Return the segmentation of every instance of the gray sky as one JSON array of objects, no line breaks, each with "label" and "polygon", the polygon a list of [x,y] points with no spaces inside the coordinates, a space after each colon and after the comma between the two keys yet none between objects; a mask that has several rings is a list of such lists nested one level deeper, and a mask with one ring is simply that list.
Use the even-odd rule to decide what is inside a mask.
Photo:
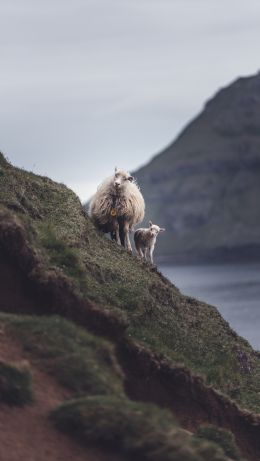
[{"label": "gray sky", "polygon": [[222,86],[226,85],[239,76],[254,74],[259,70],[260,20],[260,0],[143,0],[0,0],[0,148],[14,164],[64,183],[73,188],[83,200],[87,199],[102,179],[113,171],[115,165],[132,170],[145,163],[174,139],[187,122],[199,112],[206,101]]}]

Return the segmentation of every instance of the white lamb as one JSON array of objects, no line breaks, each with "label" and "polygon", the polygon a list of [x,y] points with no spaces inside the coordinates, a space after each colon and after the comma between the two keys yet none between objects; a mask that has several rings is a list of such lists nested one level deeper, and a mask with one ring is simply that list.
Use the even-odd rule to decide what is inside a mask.
[{"label": "white lamb", "polygon": [[149,228],[141,228],[136,230],[134,236],[134,238],[136,249],[140,257],[145,259],[146,261],[147,259],[147,250],[149,250],[149,253],[151,264],[153,264],[153,254],[156,241],[158,234],[165,231],[165,229],[158,226],[149,221]]},{"label": "white lamb", "polygon": [[128,251],[132,251],[129,235],[129,231],[133,228],[134,225],[142,221],[144,217],[145,205],[143,197],[133,177],[127,171],[116,168],[114,175],[104,180],[91,200],[90,204],[89,213],[95,224],[99,229],[106,233],[110,233],[112,239],[116,240],[118,244],[122,244]]}]

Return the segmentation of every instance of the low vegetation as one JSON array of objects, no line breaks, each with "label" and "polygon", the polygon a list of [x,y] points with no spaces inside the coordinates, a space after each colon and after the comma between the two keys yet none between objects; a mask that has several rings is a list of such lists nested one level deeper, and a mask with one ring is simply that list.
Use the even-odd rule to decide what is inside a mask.
[{"label": "low vegetation", "polygon": [[13,405],[22,406],[30,403],[33,401],[32,378],[29,366],[27,362],[9,363],[0,360],[0,401],[9,405]]},{"label": "low vegetation", "polygon": [[[51,419],[58,428],[76,438],[82,443],[94,444],[118,451],[128,456],[133,455],[137,459],[156,461],[193,461],[208,461],[208,455],[212,461],[227,461],[223,451],[217,445],[195,439],[187,432],[181,429],[171,413],[153,405],[130,401],[125,394],[123,383],[124,377],[116,358],[113,346],[110,342],[91,334],[58,316],[42,317],[0,314],[0,323],[6,334],[20,342],[27,356],[34,365],[56,377],[58,382],[72,391],[75,398],[64,403],[51,413]],[[2,400],[10,404],[22,404],[31,402],[31,376],[27,361],[20,365],[0,364],[1,394]]]},{"label": "low vegetation", "polygon": [[63,405],[53,412],[52,418],[58,428],[75,436],[83,443],[96,443],[111,449],[115,448],[123,454],[145,461],[210,461],[223,461],[227,459],[222,450],[214,444],[206,443],[196,443],[190,435],[178,427],[170,412],[163,410],[151,405],[132,402],[124,398],[96,396],[68,402]]},{"label": "low vegetation", "polygon": [[113,346],[107,341],[99,337],[93,335],[60,317],[56,316],[45,317],[8,315],[2,314],[0,317],[0,321],[10,335],[19,339],[25,351],[31,355],[42,368],[56,378],[60,384],[66,387],[78,396],[87,394],[90,395],[96,394],[105,395],[119,395],[123,393],[122,373],[116,359]]},{"label": "low vegetation", "polygon": [[231,432],[218,427],[213,425],[202,425],[198,430],[195,435],[195,437],[213,442],[221,446],[226,456],[230,457],[230,458],[238,461],[242,461],[241,454],[236,444],[234,436]]}]

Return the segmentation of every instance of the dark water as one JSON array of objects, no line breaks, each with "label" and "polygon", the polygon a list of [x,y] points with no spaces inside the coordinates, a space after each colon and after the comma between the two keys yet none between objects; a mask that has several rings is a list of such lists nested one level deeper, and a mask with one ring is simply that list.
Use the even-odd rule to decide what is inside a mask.
[{"label": "dark water", "polygon": [[251,264],[223,265],[176,266],[161,266],[160,269],[164,275],[170,279],[183,293],[216,306],[222,315],[236,332],[248,340],[255,349],[260,350],[260,263],[249,263]]}]

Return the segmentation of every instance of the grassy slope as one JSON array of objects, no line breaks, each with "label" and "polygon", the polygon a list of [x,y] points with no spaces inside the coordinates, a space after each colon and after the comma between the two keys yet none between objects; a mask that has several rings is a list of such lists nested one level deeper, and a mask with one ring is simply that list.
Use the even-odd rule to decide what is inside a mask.
[{"label": "grassy slope", "polygon": [[[255,411],[260,411],[260,363],[259,359],[247,342],[234,333],[215,308],[182,295],[179,290],[147,266],[142,264],[134,257],[128,255],[124,250],[97,233],[89,219],[85,214],[78,199],[73,192],[62,185],[13,167],[0,157],[1,174],[0,179],[0,197],[3,204],[16,212],[27,225],[33,244],[43,256],[48,267],[57,266],[73,279],[82,296],[107,306],[117,314],[125,316],[129,324],[127,332],[129,336],[178,363],[182,363],[195,372],[203,375],[208,383],[232,397],[245,408]],[[244,357],[244,362],[252,371],[248,374],[240,360],[241,352]]]},{"label": "grassy slope", "polygon": [[19,338],[26,352],[37,359],[38,364],[56,378],[59,383],[69,389],[77,396],[102,394],[103,395],[123,395],[122,377],[122,373],[117,363],[113,347],[109,342],[91,334],[58,316],[45,317],[27,316],[20,316],[4,314],[0,314],[0,321],[12,336]]},{"label": "grassy slope", "polygon": [[[165,357],[174,363],[182,363],[193,372],[202,374],[207,382],[211,384],[217,389],[231,396],[243,407],[255,412],[260,410],[259,378],[260,374],[259,358],[246,341],[237,336],[214,308],[182,295],[176,288],[153,269],[127,254],[124,250],[98,233],[85,213],[76,195],[63,185],[55,183],[48,179],[11,167],[0,154],[0,204],[14,213],[27,229],[27,235],[31,244],[42,259],[46,268],[51,268],[66,274],[74,283],[78,294],[108,308],[116,315],[126,319],[128,326],[126,335]],[[80,380],[76,372],[77,379],[70,383],[72,377],[63,373],[67,365],[73,370],[70,354],[68,361],[63,357],[59,365],[54,367],[60,380],[73,388]],[[81,395],[92,395],[91,387],[92,377],[88,384],[88,374],[82,367],[84,387],[75,390]],[[120,398],[120,380],[113,379],[109,389],[109,397],[115,393]],[[41,351],[40,342],[36,348],[40,354],[48,354],[49,345],[45,342]],[[86,367],[100,360],[99,355],[91,354]],[[76,359],[81,355],[79,343],[73,346]],[[81,336],[76,327],[70,343],[70,348],[76,337]],[[102,369],[101,376],[109,381],[109,370]],[[106,386],[101,380],[94,387],[102,389],[102,395]],[[33,327],[34,319],[30,327],[26,326],[25,331],[32,328],[37,338],[37,326]],[[52,328],[49,324],[44,330],[49,332]],[[79,414],[84,418],[85,410]],[[23,328],[19,326],[21,337]],[[240,358],[242,353],[243,359],[242,365]],[[80,368],[82,364],[79,358]]]},{"label": "grassy slope", "polygon": [[[112,344],[108,341],[93,335],[58,316],[46,317],[0,314],[0,326],[10,338],[15,337],[22,345],[28,359],[36,366],[56,377],[60,384],[70,389],[73,398],[58,407],[50,416],[57,428],[72,435],[84,443],[95,443],[101,446],[115,449],[124,455],[134,455],[136,459],[151,461],[209,461],[226,461],[231,444],[223,443],[233,437],[226,430],[214,440],[215,431],[211,428],[210,435],[204,432],[194,436],[179,428],[171,413],[153,405],[133,402],[126,397],[123,388],[123,376],[117,361]],[[0,364],[0,383],[3,374],[12,379],[8,389],[9,393],[3,396],[8,404],[20,404],[31,403],[30,399],[12,399],[18,396],[27,397],[24,375],[22,368],[17,378],[17,368]],[[239,456],[231,459],[241,459]],[[13,379],[14,370],[16,380]]]}]

